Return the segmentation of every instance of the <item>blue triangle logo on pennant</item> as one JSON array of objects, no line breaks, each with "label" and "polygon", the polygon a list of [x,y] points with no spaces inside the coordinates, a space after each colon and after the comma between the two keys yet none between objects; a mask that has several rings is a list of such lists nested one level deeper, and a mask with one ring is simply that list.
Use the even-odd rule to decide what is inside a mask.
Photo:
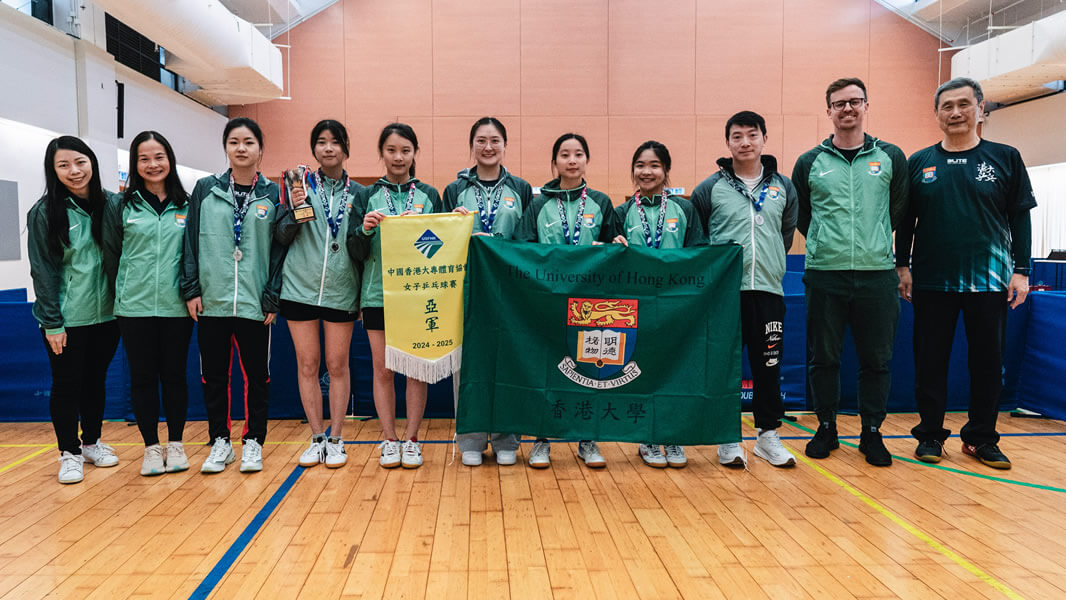
[{"label": "blue triangle logo on pennant", "polygon": [[431,259],[434,255],[445,243],[431,231],[427,229],[418,239],[414,244],[415,248],[428,259]]}]

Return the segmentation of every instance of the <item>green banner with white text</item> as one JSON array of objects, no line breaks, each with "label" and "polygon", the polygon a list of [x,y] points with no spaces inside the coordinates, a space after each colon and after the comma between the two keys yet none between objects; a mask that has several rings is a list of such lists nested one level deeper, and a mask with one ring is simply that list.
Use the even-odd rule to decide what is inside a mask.
[{"label": "green banner with white text", "polygon": [[740,246],[734,244],[667,250],[628,248],[617,244],[577,247],[525,243],[480,236],[470,240],[467,278],[470,290],[466,306],[457,423],[457,433],[479,432],[515,433],[529,436],[690,445],[738,442],[740,438],[741,339],[739,294],[742,257]]}]

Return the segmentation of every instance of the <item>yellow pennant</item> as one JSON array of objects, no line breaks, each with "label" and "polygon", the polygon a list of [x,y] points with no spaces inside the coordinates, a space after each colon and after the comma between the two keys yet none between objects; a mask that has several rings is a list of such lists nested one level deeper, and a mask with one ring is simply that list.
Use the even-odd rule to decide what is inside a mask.
[{"label": "yellow pennant", "polygon": [[468,245],[473,225],[474,214],[449,213],[385,218],[380,228],[386,348],[386,368],[421,381],[435,383],[457,371],[460,365],[463,328],[463,292]]}]

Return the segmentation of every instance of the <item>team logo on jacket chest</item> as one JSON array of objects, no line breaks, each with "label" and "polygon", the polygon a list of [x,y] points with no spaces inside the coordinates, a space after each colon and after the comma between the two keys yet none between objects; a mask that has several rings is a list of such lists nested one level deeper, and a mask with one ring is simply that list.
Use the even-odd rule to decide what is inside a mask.
[{"label": "team logo on jacket chest", "polygon": [[671,233],[676,233],[678,230],[678,218],[667,218],[665,221],[665,230]]},{"label": "team logo on jacket chest", "polygon": [[868,163],[869,170],[869,174],[874,176],[878,176],[882,170],[882,163],[878,161],[873,162]]},{"label": "team logo on jacket chest", "polygon": [[585,227],[589,228],[593,228],[595,225],[595,214],[584,214],[582,217],[582,221]]},{"label": "team logo on jacket chest", "polygon": [[261,219],[265,219],[267,217],[269,206],[261,204],[257,204],[255,208],[256,208],[256,214],[257,218]]},{"label": "team logo on jacket chest", "polygon": [[505,197],[504,200],[505,207],[509,209],[514,209],[516,205],[516,200],[512,197]]},{"label": "team logo on jacket chest", "polygon": [[175,225],[180,228],[184,228],[186,225],[186,215],[180,213],[175,215]]},{"label": "team logo on jacket chest", "polygon": [[633,381],[641,372],[635,361],[630,360],[635,347],[638,325],[638,299],[569,298],[567,304],[567,340],[570,353],[559,363],[558,368],[567,378],[581,386],[594,389],[614,389]]},{"label": "team logo on jacket chest", "polygon": [[775,186],[769,186],[767,189],[767,195],[768,199],[773,200],[778,200],[780,193],[780,189]]},{"label": "team logo on jacket chest", "polygon": [[931,166],[922,169],[922,183],[926,184],[934,182],[937,180],[936,171],[936,166]]}]

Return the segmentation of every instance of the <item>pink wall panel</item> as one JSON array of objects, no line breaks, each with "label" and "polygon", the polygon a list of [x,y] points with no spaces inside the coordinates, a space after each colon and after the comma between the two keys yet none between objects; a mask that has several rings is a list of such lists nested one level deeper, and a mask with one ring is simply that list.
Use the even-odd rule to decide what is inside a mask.
[{"label": "pink wall panel", "polygon": [[696,35],[695,0],[673,0],[668,4],[638,0],[612,0],[609,5],[609,110],[611,115],[693,115],[694,109]]},{"label": "pink wall panel", "polygon": [[751,0],[743,2],[729,3],[718,0],[697,0],[696,11],[695,113],[700,114],[733,114],[742,110],[753,110],[760,113],[781,113],[783,106],[783,91],[781,85],[783,62],[783,0]]},{"label": "pink wall panel", "polygon": [[674,159],[672,182],[689,190],[717,169],[715,159],[728,154],[722,130],[727,117],[740,110],[755,110],[767,118],[769,140],[765,151],[778,157],[781,170],[789,174],[795,159],[833,131],[825,112],[824,88],[837,77],[858,76],[868,83],[871,102],[868,130],[910,153],[939,139],[929,99],[937,83],[937,40],[869,0],[751,0],[741,3],[701,0],[654,3],[632,0],[397,0],[343,0],[292,30],[292,100],[231,108],[231,115],[250,115],[263,125],[267,147],[262,168],[268,175],[310,158],[307,135],[318,118],[340,118],[349,128],[353,146],[347,168],[354,176],[375,177],[384,173],[375,145],[383,125],[397,119],[412,124],[420,138],[418,177],[442,190],[459,170],[472,164],[467,143],[470,124],[483,115],[501,117],[511,138],[504,164],[536,187],[550,179],[550,147],[556,136],[569,130],[585,134],[591,143],[590,183],[619,201],[633,190],[628,169],[634,147],[648,138],[666,142]]},{"label": "pink wall panel", "polygon": [[607,115],[608,35],[607,0],[522,0],[521,5],[521,107],[523,115]]},{"label": "pink wall panel", "polygon": [[520,48],[518,42],[520,34],[519,0],[433,0],[433,115],[454,116],[469,114],[518,114],[520,110]]}]

